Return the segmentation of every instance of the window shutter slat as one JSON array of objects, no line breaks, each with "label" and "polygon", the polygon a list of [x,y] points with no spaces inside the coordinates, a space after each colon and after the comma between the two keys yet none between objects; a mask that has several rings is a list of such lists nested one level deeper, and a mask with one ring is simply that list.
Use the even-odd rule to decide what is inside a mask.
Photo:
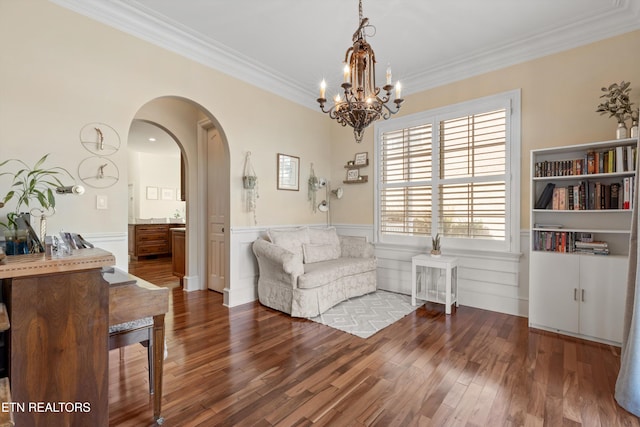
[{"label": "window shutter slat", "polygon": [[[380,142],[380,161],[379,220],[381,233],[407,235],[432,235],[432,214],[436,217],[437,231],[447,238],[505,240],[507,232],[507,109],[501,109],[383,133]],[[433,125],[438,127],[438,140],[433,142]],[[434,160],[437,164],[438,175],[434,176]],[[431,213],[437,199],[438,212]]]}]

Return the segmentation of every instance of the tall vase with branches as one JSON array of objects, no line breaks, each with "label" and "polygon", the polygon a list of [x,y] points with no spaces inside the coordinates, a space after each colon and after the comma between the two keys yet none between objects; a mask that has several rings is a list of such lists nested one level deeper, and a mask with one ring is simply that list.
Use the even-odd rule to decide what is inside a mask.
[{"label": "tall vase with branches", "polygon": [[628,135],[625,121],[632,116],[632,108],[633,104],[630,100],[630,82],[623,81],[619,84],[615,82],[608,87],[601,88],[601,92],[605,92],[599,97],[605,100],[598,105],[596,112],[602,114],[609,114],[609,117],[616,117],[618,124],[616,135],[618,139],[626,138]]}]

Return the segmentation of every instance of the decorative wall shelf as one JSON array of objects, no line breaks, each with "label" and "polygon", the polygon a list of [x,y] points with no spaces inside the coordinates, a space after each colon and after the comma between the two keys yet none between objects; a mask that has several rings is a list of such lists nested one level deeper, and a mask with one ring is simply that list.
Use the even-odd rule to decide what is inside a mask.
[{"label": "decorative wall shelf", "polygon": [[368,175],[361,175],[357,178],[359,179],[348,180],[344,180],[343,183],[346,184],[359,184],[368,182]]},{"label": "decorative wall shelf", "polygon": [[369,166],[369,161],[367,158],[366,163],[362,164],[350,164],[344,165],[344,168],[347,169],[357,169]]}]

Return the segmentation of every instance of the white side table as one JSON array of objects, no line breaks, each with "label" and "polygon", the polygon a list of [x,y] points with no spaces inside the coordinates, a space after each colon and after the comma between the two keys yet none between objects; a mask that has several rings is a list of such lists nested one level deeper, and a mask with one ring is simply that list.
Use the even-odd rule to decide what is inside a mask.
[{"label": "white side table", "polygon": [[[458,308],[457,269],[457,258],[444,256],[434,257],[428,254],[423,254],[412,257],[412,289],[411,302],[414,307],[416,304],[416,299],[445,304],[445,314],[451,314],[451,306],[454,302]],[[445,276],[444,280],[440,280],[443,272]],[[421,267],[419,271],[417,267]]]}]

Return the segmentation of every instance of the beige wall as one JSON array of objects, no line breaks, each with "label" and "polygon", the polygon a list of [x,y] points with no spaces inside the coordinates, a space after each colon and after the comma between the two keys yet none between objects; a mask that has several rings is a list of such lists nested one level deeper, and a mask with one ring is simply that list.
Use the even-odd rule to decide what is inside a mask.
[{"label": "beige wall", "polygon": [[[407,97],[401,114],[409,114],[507,91],[520,88],[522,97],[521,228],[526,229],[529,225],[529,174],[530,150],[541,148],[615,139],[616,120],[594,112],[600,101],[601,87],[624,80],[631,82],[631,96],[637,107],[640,101],[640,30],[621,36],[524,63],[412,95]],[[334,210],[333,220],[337,223],[372,224],[374,215],[373,182],[366,184],[345,186],[345,198],[333,204]],[[373,129],[368,129],[361,145],[355,143],[351,134],[334,124],[332,154],[333,162],[332,181],[341,180],[344,173],[340,165],[353,157],[354,152],[367,151],[373,155]],[[373,169],[371,165],[367,170],[371,177]]]},{"label": "beige wall", "polygon": [[[24,1],[0,1],[0,159],[15,157],[32,163],[45,153],[51,153],[51,164],[66,167],[75,174],[80,161],[91,155],[80,145],[78,134],[83,125],[93,122],[104,122],[116,129],[122,140],[122,149],[111,158],[120,166],[120,182],[107,190],[89,189],[84,196],[58,198],[58,212],[49,222],[50,230],[73,229],[82,232],[125,232],[127,219],[126,145],[129,125],[142,106],[159,97],[172,96],[193,101],[217,121],[229,144],[231,176],[230,193],[232,226],[253,226],[253,216],[243,211],[241,179],[245,153],[250,150],[259,181],[258,226],[324,222],[324,215],[312,213],[307,199],[306,184],[312,160],[317,175],[330,178],[333,187],[344,186],[345,196],[341,201],[332,200],[332,218],[334,223],[373,224],[373,164],[361,172],[370,176],[368,184],[342,185],[345,174],[344,164],[358,152],[367,151],[373,161],[373,128],[367,130],[362,145],[355,144],[351,130],[339,126],[323,115],[67,10],[44,0]],[[610,139],[614,136],[615,121],[594,113],[601,86],[624,80],[631,80],[633,101],[640,102],[640,56],[637,52],[640,41],[640,30],[625,35],[408,96],[401,114],[407,114],[518,88],[522,89],[522,228],[528,227],[529,149]],[[301,160],[300,192],[276,191],[276,156],[278,152],[299,156]],[[109,210],[95,210],[95,198],[99,193],[109,197]],[[8,182],[0,178],[0,194]]]},{"label": "beige wall", "polygon": [[[32,163],[45,153],[51,153],[49,164],[63,166],[77,176],[78,163],[91,154],[81,146],[78,136],[80,130],[86,123],[103,122],[114,128],[120,135],[123,147],[111,158],[120,168],[120,181],[111,188],[99,190],[88,188],[84,196],[58,198],[58,213],[49,220],[49,231],[64,229],[86,233],[99,232],[126,232],[127,214],[127,137],[130,124],[141,107],[157,98],[168,96],[191,100],[217,121],[228,142],[231,173],[231,226],[253,226],[253,217],[243,211],[241,181],[244,153],[251,150],[260,186],[258,209],[258,225],[271,225],[324,222],[324,216],[312,213],[308,205],[305,184],[312,158],[317,172],[328,174],[330,129],[323,115],[267,92],[43,0],[4,1],[0,3],[0,143],[0,159],[14,157]],[[275,184],[277,152],[299,156],[301,160],[301,188],[299,192],[277,191]],[[109,197],[109,210],[95,210],[95,197],[99,194]],[[0,194],[4,193],[8,182],[0,178]]]}]

